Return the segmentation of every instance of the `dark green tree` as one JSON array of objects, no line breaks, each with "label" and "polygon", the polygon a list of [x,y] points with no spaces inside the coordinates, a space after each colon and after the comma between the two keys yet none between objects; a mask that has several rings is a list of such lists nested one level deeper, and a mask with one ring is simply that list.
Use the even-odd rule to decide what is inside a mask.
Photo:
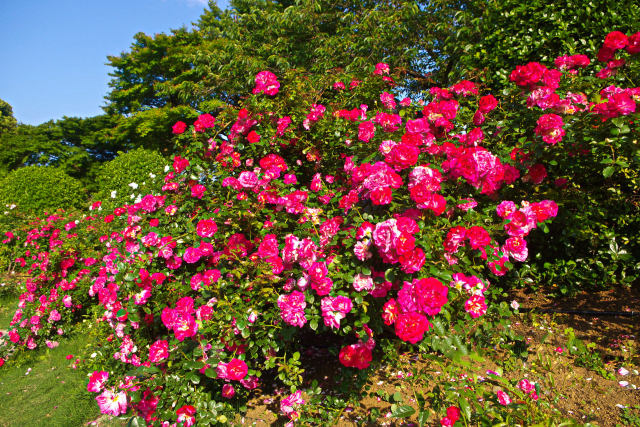
[{"label": "dark green tree", "polygon": [[640,4],[636,2],[609,0],[558,0],[554,1],[534,0],[524,2],[517,0],[473,0],[454,16],[454,25],[459,28],[442,41],[441,60],[434,71],[434,78],[445,87],[463,78],[481,78],[486,84],[497,89],[503,88],[508,81],[510,72],[517,66],[533,61],[551,64],[557,56],[597,51],[605,35],[615,30],[630,34],[637,31],[640,20]]},{"label": "dark green tree", "polygon": [[51,166],[60,168],[70,175],[84,182],[91,187],[94,182],[96,167],[103,162],[113,159],[119,151],[126,149],[126,145],[114,137],[117,120],[115,116],[103,115],[84,119],[80,118],[66,117],[57,121],[49,121],[36,126],[20,124],[11,132],[4,133],[0,137],[0,169],[4,170],[4,174],[10,171],[27,166]]}]

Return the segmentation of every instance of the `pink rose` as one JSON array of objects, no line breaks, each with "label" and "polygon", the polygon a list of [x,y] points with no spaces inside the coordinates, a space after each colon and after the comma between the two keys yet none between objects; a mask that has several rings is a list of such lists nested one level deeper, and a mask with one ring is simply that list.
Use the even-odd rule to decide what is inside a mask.
[{"label": "pink rose", "polygon": [[367,121],[360,122],[358,135],[358,139],[364,142],[369,142],[373,138],[375,134],[375,126],[373,122]]}]

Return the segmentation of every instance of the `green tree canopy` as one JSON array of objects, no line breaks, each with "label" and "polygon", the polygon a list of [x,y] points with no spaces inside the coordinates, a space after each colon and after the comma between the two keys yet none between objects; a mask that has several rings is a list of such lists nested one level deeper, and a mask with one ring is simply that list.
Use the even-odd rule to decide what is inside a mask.
[{"label": "green tree canopy", "polygon": [[57,121],[51,121],[35,126],[20,124],[12,132],[1,134],[0,139],[0,169],[6,173],[21,167],[37,165],[58,167],[71,176],[82,180],[88,185],[92,184],[96,166],[105,161],[113,159],[120,150],[127,149],[125,145],[114,137],[117,117],[105,115],[84,118],[65,117]]},{"label": "green tree canopy", "polygon": [[0,137],[5,134],[14,131],[17,125],[17,121],[13,115],[13,110],[11,105],[4,100],[0,99]]},{"label": "green tree canopy", "polygon": [[[429,83],[424,74],[438,64],[441,49],[440,41],[449,36],[453,28],[440,23],[452,21],[454,15],[467,5],[467,1],[440,0],[428,1],[386,0],[343,0],[257,1],[233,0],[229,10],[222,11],[212,1],[193,30],[174,30],[170,35],[160,34],[153,37],[138,33],[129,51],[109,58],[109,63],[113,68],[107,111],[124,115],[119,126],[129,137],[153,135],[156,145],[142,144],[149,148],[166,147],[171,135],[167,131],[172,121],[180,117],[173,112],[180,106],[191,109],[192,115],[202,112],[213,112],[227,104],[238,105],[243,95],[253,88],[255,74],[266,69],[280,75],[291,70],[321,76],[330,71],[348,74],[362,71],[380,62],[386,62],[396,68],[405,69],[414,80]],[[182,117],[190,116],[182,110]]]}]

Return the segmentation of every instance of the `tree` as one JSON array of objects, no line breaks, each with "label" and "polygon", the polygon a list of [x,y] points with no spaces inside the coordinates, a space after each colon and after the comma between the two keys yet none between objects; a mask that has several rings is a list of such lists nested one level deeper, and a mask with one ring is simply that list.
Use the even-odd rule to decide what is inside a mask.
[{"label": "tree", "polygon": [[[211,3],[198,22],[195,31],[175,30],[169,35],[161,34],[151,37],[138,33],[130,50],[108,60],[113,69],[107,112],[122,115],[117,131],[147,148],[169,147],[170,134],[166,132],[178,117],[194,117],[199,112],[214,113],[226,105],[238,105],[252,86],[255,75],[266,68],[281,76],[292,69],[315,76],[324,75],[330,70],[353,76],[379,62],[387,62],[395,68],[405,69],[412,83],[430,84],[424,74],[436,65],[441,49],[438,44],[453,30],[440,22],[450,22],[455,13],[466,7],[467,1],[439,0],[433,1],[384,0],[298,1],[254,1],[234,0],[230,10],[223,11]],[[139,142],[136,137],[145,139],[152,135],[150,143]],[[175,114],[177,106],[182,106],[181,114]]]},{"label": "tree", "polygon": [[126,144],[114,137],[117,117],[104,115],[87,118],[79,118],[67,117],[57,121],[51,121],[35,126],[20,124],[11,133],[5,133],[0,136],[0,167],[5,173],[26,166],[52,166],[60,168],[70,175],[86,183],[91,189],[94,185],[94,177],[97,165],[103,162],[115,158],[117,152],[126,149]]},{"label": "tree", "polygon": [[4,100],[0,99],[0,137],[6,133],[14,131],[17,125],[17,121],[13,115],[12,106]]}]

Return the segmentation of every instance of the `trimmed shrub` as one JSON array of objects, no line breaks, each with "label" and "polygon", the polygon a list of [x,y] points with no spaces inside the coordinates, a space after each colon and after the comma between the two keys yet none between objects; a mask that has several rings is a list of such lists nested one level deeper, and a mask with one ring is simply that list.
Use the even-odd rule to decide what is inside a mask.
[{"label": "trimmed shrub", "polygon": [[83,187],[79,181],[69,176],[60,169],[47,166],[29,166],[11,171],[0,183],[0,202],[4,205],[11,205],[15,204],[20,211],[25,213],[40,214],[45,211],[54,211],[61,208],[68,209],[81,209],[86,200],[86,196]]},{"label": "trimmed shrub", "polygon": [[164,157],[155,151],[139,148],[126,153],[122,153],[113,160],[105,163],[98,174],[98,190],[94,195],[94,200],[103,200],[103,207],[108,208],[125,204],[134,204],[137,194],[147,194],[160,185],[154,185],[162,180],[156,177],[162,175],[164,166],[168,164]]}]

